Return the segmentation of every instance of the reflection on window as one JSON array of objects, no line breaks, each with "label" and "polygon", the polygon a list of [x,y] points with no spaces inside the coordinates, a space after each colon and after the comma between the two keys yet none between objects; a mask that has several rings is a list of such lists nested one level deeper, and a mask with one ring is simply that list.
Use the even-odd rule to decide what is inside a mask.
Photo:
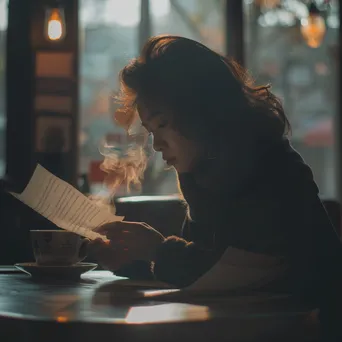
[{"label": "reflection on window", "polygon": [[5,51],[6,47],[5,43],[6,39],[5,40],[7,30],[8,8],[7,0],[0,0],[0,177],[5,174],[5,137],[6,121],[6,117],[5,110],[6,112],[5,101]]},{"label": "reflection on window", "polygon": [[[141,25],[141,0],[80,0],[80,149],[80,163],[79,170],[84,179],[88,178],[90,189],[85,190],[95,194],[103,190],[101,185],[103,176],[99,170],[99,164],[103,158],[99,152],[99,146],[104,139],[114,144],[120,144],[124,139],[125,132],[115,125],[112,115],[116,108],[111,99],[118,90],[118,73],[130,59],[138,55],[141,44],[140,38],[160,34],[175,34],[185,36],[202,42],[220,52],[224,52],[223,1],[191,0],[184,1],[168,0],[150,0],[148,21],[152,25]],[[142,193],[148,195],[164,195],[176,193],[177,189],[174,171],[165,169],[165,165],[158,154],[154,154],[150,159],[144,178]]]},{"label": "reflection on window", "polygon": [[337,108],[337,70],[338,32],[339,22],[337,5],[338,1],[334,0],[330,1],[330,9],[326,11],[325,5],[326,1],[316,1],[321,7],[327,30],[321,46],[317,48],[311,48],[307,46],[301,34],[300,21],[308,16],[308,8],[302,1],[290,0],[285,2],[275,1],[245,1],[244,13],[245,17],[245,29],[246,63],[248,68],[259,84],[271,83],[274,91],[283,101],[284,107],[292,126],[292,142],[294,146],[312,168],[322,196],[333,198],[337,197],[337,188],[335,180],[335,150],[333,124]]}]

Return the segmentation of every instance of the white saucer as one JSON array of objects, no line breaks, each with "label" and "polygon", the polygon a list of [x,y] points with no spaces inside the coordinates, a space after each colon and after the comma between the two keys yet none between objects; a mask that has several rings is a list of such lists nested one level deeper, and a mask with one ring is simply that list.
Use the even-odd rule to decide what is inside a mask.
[{"label": "white saucer", "polygon": [[67,266],[44,266],[38,265],[33,262],[31,263],[19,263],[15,264],[15,267],[24,272],[29,274],[33,277],[45,277],[63,279],[75,278],[79,278],[82,274],[94,269],[99,265],[92,263],[83,263],[81,262],[73,265]]}]

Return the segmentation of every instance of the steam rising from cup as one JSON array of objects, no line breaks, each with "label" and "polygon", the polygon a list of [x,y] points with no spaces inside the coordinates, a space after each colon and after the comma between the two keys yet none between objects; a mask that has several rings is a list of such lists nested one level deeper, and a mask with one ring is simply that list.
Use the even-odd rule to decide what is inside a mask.
[{"label": "steam rising from cup", "polygon": [[141,124],[139,120],[135,120],[126,134],[126,138],[124,142],[114,144],[107,141],[103,141],[99,148],[100,153],[104,156],[104,160],[100,168],[107,174],[104,183],[111,191],[113,195],[119,187],[125,186],[128,193],[133,185],[135,189],[140,189],[142,178],[147,165],[148,157],[153,153],[152,142],[147,131]]}]

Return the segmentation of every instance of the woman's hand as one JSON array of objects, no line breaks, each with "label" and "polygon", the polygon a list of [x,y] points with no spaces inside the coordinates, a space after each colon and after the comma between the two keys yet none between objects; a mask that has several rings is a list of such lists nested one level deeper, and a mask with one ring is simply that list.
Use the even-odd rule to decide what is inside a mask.
[{"label": "woman's hand", "polygon": [[90,246],[90,251],[103,267],[113,271],[117,270],[126,264],[136,260],[153,261],[154,259],[156,250],[165,239],[163,235],[145,223],[131,222],[113,222],[100,227],[96,231],[101,234],[106,235],[110,242],[106,243],[101,240],[96,241]]}]

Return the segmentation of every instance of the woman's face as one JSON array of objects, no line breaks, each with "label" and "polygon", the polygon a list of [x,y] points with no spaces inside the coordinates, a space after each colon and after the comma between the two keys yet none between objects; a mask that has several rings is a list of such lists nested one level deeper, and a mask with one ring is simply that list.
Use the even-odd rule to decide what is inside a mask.
[{"label": "woman's face", "polygon": [[178,173],[183,173],[192,171],[193,167],[200,157],[200,152],[197,144],[193,141],[186,138],[174,129],[172,123],[172,112],[166,108],[157,104],[146,106],[140,102],[138,105],[138,111],[142,124],[153,136],[153,146],[155,151],[161,152],[163,158],[167,164],[174,167]]}]

